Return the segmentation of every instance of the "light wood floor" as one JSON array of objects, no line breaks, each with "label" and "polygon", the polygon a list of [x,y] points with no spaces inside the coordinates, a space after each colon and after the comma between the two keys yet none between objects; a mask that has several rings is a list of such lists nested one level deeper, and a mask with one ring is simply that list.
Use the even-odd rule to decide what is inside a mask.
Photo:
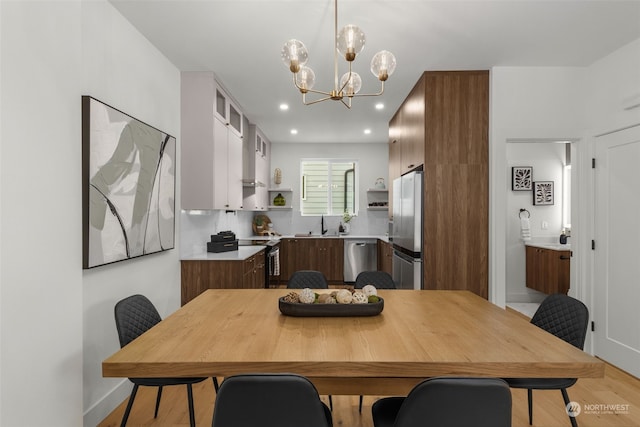
[{"label": "light wood floor", "polygon": [[[640,381],[629,375],[607,364],[604,379],[582,379],[574,386],[568,390],[571,400],[580,403],[583,409],[577,420],[580,427],[640,427]],[[186,387],[182,386],[164,388],[158,419],[153,419],[153,410],[155,402],[155,388],[140,387],[127,426],[189,426],[189,419],[187,406]],[[570,427],[570,423],[565,411],[562,397],[559,391],[534,391],[534,427]],[[358,396],[333,396],[334,408],[333,414],[334,426],[355,427],[373,427],[371,415],[371,404],[379,397],[365,396],[362,414],[358,414]],[[211,426],[215,396],[212,381],[205,381],[194,386],[196,421],[197,426]],[[528,427],[526,390],[514,390],[512,391],[513,407],[513,427]],[[628,405],[628,413],[615,415],[601,410],[599,414],[585,414],[585,405],[608,405]],[[126,400],[100,423],[99,427],[119,427],[126,404]],[[328,404],[326,396],[321,397]]]},{"label": "light wood floor", "polygon": [[[568,391],[570,399],[580,404],[583,412],[576,418],[580,427],[640,427],[640,380],[612,366],[606,365],[604,379],[581,379],[572,387]],[[189,426],[189,419],[185,386],[165,387],[157,420],[152,417],[155,403],[156,388],[140,387],[127,426]],[[570,422],[566,414],[562,397],[560,391],[533,391],[534,412],[533,427],[570,427]],[[372,427],[371,406],[380,396],[365,396],[362,414],[358,413],[358,396],[333,396],[333,419],[335,427]],[[194,385],[194,395],[197,426],[211,426],[215,397],[212,380]],[[528,419],[526,390],[512,389],[513,411],[513,427],[528,427]],[[98,425],[100,427],[112,427],[119,426],[127,401],[125,401]],[[624,410],[626,405],[627,410],[617,414],[608,411],[605,405],[615,405]],[[322,396],[323,401],[328,404],[327,396]]]}]

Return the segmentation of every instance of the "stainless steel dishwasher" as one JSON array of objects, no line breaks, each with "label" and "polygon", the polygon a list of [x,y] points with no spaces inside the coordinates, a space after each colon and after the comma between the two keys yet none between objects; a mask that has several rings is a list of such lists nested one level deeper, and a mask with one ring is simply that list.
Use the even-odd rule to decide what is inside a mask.
[{"label": "stainless steel dishwasher", "polygon": [[377,243],[376,239],[364,239],[346,238],[344,241],[344,282],[355,282],[357,275],[363,271],[368,271],[377,270]]}]

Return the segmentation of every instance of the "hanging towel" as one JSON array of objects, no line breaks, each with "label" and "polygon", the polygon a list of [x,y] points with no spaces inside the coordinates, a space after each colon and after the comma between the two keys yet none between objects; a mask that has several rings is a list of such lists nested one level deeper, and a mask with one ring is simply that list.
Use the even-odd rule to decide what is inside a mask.
[{"label": "hanging towel", "polygon": [[269,272],[270,276],[279,276],[280,274],[280,267],[279,248],[272,250],[269,254]]},{"label": "hanging towel", "polygon": [[520,218],[521,233],[521,237],[524,242],[529,241],[531,240],[530,219],[526,217],[524,217]]}]

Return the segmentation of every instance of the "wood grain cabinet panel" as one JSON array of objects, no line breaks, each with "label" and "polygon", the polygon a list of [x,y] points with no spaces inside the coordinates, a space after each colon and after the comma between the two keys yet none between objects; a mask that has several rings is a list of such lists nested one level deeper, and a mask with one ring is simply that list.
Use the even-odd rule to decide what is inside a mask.
[{"label": "wood grain cabinet panel", "polygon": [[393,253],[393,247],[391,243],[380,240],[378,240],[377,245],[377,269],[380,271],[384,271],[392,275]]},{"label": "wood grain cabinet panel", "polygon": [[531,246],[526,246],[526,286],[532,289],[548,294],[558,293],[567,294],[570,286],[570,264],[571,250],[561,251]]},{"label": "wood grain cabinet panel", "polygon": [[[400,120],[395,117],[390,123],[390,135],[400,135],[400,145],[403,173],[407,172],[411,165],[417,166],[421,165],[424,173],[423,268],[423,289],[447,289],[469,290],[483,297],[488,298],[488,135],[489,113],[489,71],[454,71],[424,72],[399,110]],[[389,177],[396,168],[390,164]]]},{"label": "wood grain cabinet panel", "polygon": [[389,167],[388,204],[388,215],[390,219],[392,219],[393,213],[393,182],[396,178],[400,177],[402,173],[401,168],[401,149],[402,129],[401,118],[402,110],[399,110],[392,118],[389,124],[389,146],[388,163]]}]

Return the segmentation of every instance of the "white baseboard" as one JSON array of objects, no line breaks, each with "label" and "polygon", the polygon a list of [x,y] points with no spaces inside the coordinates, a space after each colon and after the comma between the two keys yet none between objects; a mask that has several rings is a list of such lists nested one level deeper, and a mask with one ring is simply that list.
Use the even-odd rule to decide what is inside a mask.
[{"label": "white baseboard", "polygon": [[507,303],[539,303],[543,300],[546,295],[538,292],[533,291],[531,292],[511,292],[507,293],[506,298]]},{"label": "white baseboard", "polygon": [[83,413],[83,427],[95,427],[103,420],[131,394],[132,384],[128,379],[123,379],[122,381],[101,399]]}]

